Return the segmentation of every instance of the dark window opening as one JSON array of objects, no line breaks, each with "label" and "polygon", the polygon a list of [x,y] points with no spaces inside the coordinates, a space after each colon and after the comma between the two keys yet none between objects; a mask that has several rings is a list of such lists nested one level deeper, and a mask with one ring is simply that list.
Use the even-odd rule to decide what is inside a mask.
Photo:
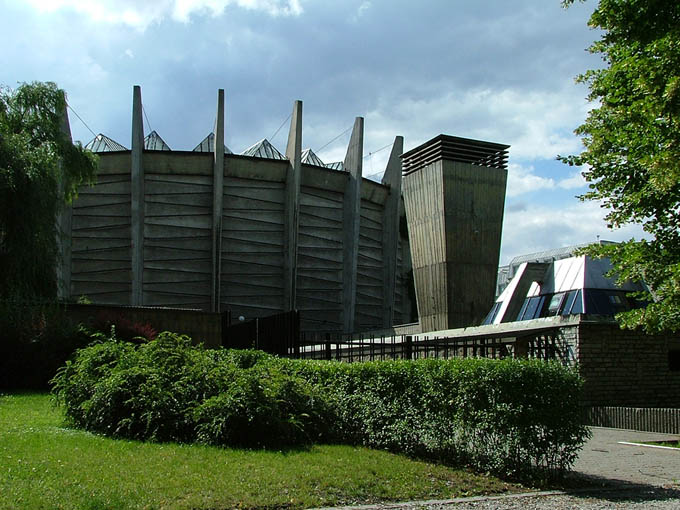
[{"label": "dark window opening", "polygon": [[669,371],[680,371],[680,350],[669,350],[668,354],[669,366]]}]

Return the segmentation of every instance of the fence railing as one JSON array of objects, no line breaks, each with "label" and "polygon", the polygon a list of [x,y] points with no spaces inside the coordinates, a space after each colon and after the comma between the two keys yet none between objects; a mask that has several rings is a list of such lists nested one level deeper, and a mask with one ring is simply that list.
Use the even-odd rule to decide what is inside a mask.
[{"label": "fence railing", "polygon": [[261,318],[256,318],[246,322],[231,324],[231,314],[227,311],[223,316],[222,339],[222,346],[229,348],[241,349],[252,348],[283,356],[296,356],[299,351],[300,327],[299,311],[291,311]]},{"label": "fence railing", "polygon": [[643,408],[621,407],[587,407],[585,411],[585,423],[594,426],[618,428],[661,433],[676,434],[680,433],[680,409],[674,408]]},{"label": "fence railing", "polygon": [[371,361],[396,359],[445,358],[464,357],[480,357],[498,359],[520,355],[543,359],[557,359],[559,351],[555,346],[555,338],[550,335],[542,335],[532,338],[521,351],[516,349],[516,338],[444,338],[407,335],[384,336],[364,335],[344,335],[336,333],[302,333],[300,340],[299,354],[295,356],[304,359],[320,359],[350,362],[359,361]]},{"label": "fence railing", "polygon": [[291,311],[231,325],[231,316],[228,311],[223,317],[223,346],[230,348],[254,348],[278,355],[292,358],[334,360],[346,362],[404,359],[471,357],[481,357],[495,359],[524,356],[548,360],[562,358],[562,352],[554,334],[544,332],[519,339],[514,338],[480,337],[473,338],[459,337],[454,338],[422,335],[345,334],[337,332],[300,332],[300,315],[298,311]]}]

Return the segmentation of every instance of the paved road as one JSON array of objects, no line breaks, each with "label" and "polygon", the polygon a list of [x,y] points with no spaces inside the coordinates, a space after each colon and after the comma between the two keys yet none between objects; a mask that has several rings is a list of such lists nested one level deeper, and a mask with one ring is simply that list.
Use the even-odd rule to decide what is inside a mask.
[{"label": "paved road", "polygon": [[572,477],[579,481],[595,482],[599,489],[577,490],[568,493],[550,492],[481,498],[461,498],[456,500],[402,503],[357,507],[352,509],[371,510],[595,510],[680,510],[680,450],[671,450],[620,444],[621,440],[634,443],[678,439],[679,436],[594,427],[592,438],[586,443],[574,467]]},{"label": "paved road", "polygon": [[632,442],[636,443],[677,439],[678,435],[672,435],[593,427],[593,436],[585,445],[574,467],[574,472],[596,479],[601,479],[603,483],[617,481],[660,487],[680,489],[680,450],[672,450],[619,444],[622,442]]}]

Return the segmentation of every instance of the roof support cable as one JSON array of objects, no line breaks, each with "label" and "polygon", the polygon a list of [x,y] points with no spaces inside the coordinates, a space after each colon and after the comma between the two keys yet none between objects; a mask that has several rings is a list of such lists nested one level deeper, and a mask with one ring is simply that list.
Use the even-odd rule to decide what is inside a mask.
[{"label": "roof support cable", "polygon": [[92,134],[95,138],[97,136],[95,133],[85,122],[78,114],[68,102],[67,101],[66,105],[74,114],[80,121]]},{"label": "roof support cable", "polygon": [[321,147],[315,151],[313,152],[318,153],[326,147],[347,133],[352,130],[353,126],[351,126]]},{"label": "roof support cable", "polygon": [[364,159],[384,150],[385,149],[392,146],[395,143],[393,142],[390,143],[374,151],[368,153],[367,155],[363,156]]},{"label": "roof support cable", "polygon": [[142,109],[146,122],[148,126],[149,132],[153,131],[153,129],[151,127],[151,125],[148,117],[143,104],[142,105]]},{"label": "roof support cable", "polygon": [[[377,153],[382,151],[392,146],[393,146],[394,142],[392,142],[374,151],[370,152],[364,156],[363,157],[364,159],[372,156]],[[376,176],[383,175],[385,171],[383,171],[385,170],[374,173],[372,173],[366,176],[365,177],[372,180],[371,178]],[[371,172],[373,169],[373,159],[372,157],[369,161],[371,166]]]},{"label": "roof support cable", "polygon": [[292,114],[292,113],[288,115],[288,116],[281,124],[269,140],[273,143],[274,139],[278,133],[290,118],[291,118]]}]

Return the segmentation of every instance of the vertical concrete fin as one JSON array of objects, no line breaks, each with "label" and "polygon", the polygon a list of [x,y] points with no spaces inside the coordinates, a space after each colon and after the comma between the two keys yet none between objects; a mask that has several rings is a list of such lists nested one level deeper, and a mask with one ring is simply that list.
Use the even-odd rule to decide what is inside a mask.
[{"label": "vertical concrete fin", "polygon": [[382,184],[389,186],[389,194],[386,199],[383,212],[383,280],[384,284],[382,313],[383,319],[383,327],[387,328],[394,325],[394,309],[399,231],[402,173],[401,155],[403,151],[403,136],[397,136],[394,141],[385,172],[382,179]]},{"label": "vertical concrete fin", "polygon": [[214,131],[213,166],[213,202],[212,225],[212,283],[211,302],[212,312],[220,312],[221,292],[221,249],[224,184],[224,152],[225,124],[224,117],[225,113],[224,90],[218,89],[217,112]]},{"label": "vertical concrete fin", "polygon": [[[59,300],[67,300],[70,298],[71,276],[71,240],[72,218],[72,208],[71,204],[60,204],[60,208],[57,216],[57,244],[60,257],[57,264],[57,293]],[[62,92],[63,102],[60,112],[60,125],[61,131],[68,141],[72,143],[72,138],[67,108],[66,94]],[[65,192],[65,184],[62,179],[60,183],[60,196],[63,196]]]},{"label": "vertical concrete fin", "polygon": [[132,288],[131,305],[144,305],[143,292],[144,245],[144,223],[145,219],[144,202],[144,181],[143,158],[144,137],[143,132],[143,118],[141,92],[141,87],[135,84],[133,91],[132,129],[131,152],[131,230]]},{"label": "vertical concrete fin", "polygon": [[285,204],[286,214],[285,218],[286,226],[284,257],[284,300],[283,307],[284,311],[294,310],[296,306],[297,251],[299,220],[299,203],[301,172],[302,134],[302,101],[296,99],[293,108],[286,151],[286,156],[289,161],[289,165],[286,178],[286,187]]},{"label": "vertical concrete fin", "polygon": [[344,168],[348,173],[348,179],[344,195],[343,225],[345,230],[343,237],[343,326],[346,333],[353,333],[356,304],[357,267],[359,244],[360,215],[361,207],[361,190],[364,130],[364,121],[363,117],[356,117],[354,125],[344,162]]}]

